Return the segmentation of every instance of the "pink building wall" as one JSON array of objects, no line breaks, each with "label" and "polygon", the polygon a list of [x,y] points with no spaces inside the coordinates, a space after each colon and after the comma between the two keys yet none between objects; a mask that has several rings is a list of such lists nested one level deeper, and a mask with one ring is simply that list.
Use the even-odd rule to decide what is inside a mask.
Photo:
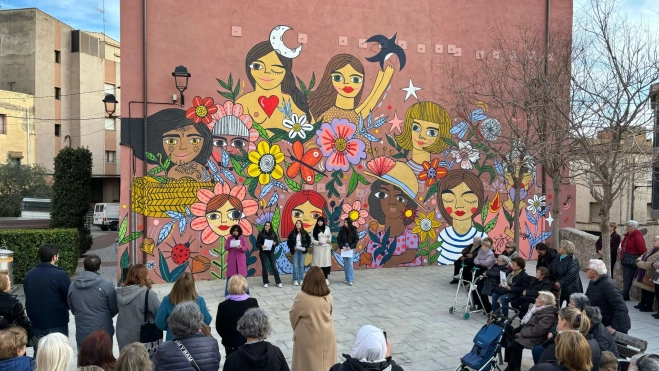
[{"label": "pink building wall", "polygon": [[[153,281],[172,281],[186,269],[202,279],[225,277],[226,257],[222,243],[228,224],[240,223],[255,238],[263,221],[274,216],[278,232],[284,240],[298,217],[312,225],[319,214],[330,218],[333,233],[339,229],[338,218],[352,217],[358,225],[360,239],[354,261],[355,269],[451,263],[458,249],[475,235],[490,235],[499,251],[510,237],[506,202],[510,197],[510,187],[476,135],[460,137],[454,126],[464,120],[445,102],[443,65],[460,62],[478,68],[477,51],[493,52],[488,46],[495,29],[515,35],[518,22],[534,23],[545,29],[546,1],[530,0],[308,1],[263,2],[147,0],[148,102],[172,103],[172,95],[177,93],[171,71],[183,64],[192,75],[185,93],[185,105],[148,104],[148,154],[142,153],[142,107],[143,95],[143,14],[142,1],[121,0],[122,65],[122,221],[119,269],[127,265],[130,242],[140,245],[139,261],[148,264]],[[305,117],[302,101],[330,99],[330,106],[337,103],[330,78],[326,95],[305,97],[299,78],[307,88],[315,75],[314,91],[320,88],[328,61],[338,54],[349,54],[363,66],[362,81],[347,83],[356,90],[339,92],[349,101],[358,91],[362,95],[353,109],[310,112],[313,117],[300,127],[304,135],[290,138],[291,126]],[[257,78],[265,76],[264,89],[255,93],[247,77],[246,56],[255,45],[268,40],[272,30],[281,24],[293,28],[283,34],[284,45],[292,49],[303,46],[290,71],[285,71],[280,53],[258,56],[265,70],[247,69]],[[550,215],[542,205],[523,215],[522,255],[531,258],[531,244],[549,239],[552,221],[574,226],[574,208],[568,208],[560,216]],[[396,56],[381,65],[365,60],[381,51],[376,43],[363,43],[372,35],[395,35],[407,59],[404,69]],[[265,88],[290,74],[296,77],[296,88],[301,90],[288,113],[285,105],[292,95]],[[551,1],[551,23],[571,26],[572,0]],[[531,173],[524,191],[524,204],[546,197],[548,207],[553,194],[542,195]],[[475,103],[471,123],[476,127],[496,119],[496,114]],[[278,269],[285,274],[291,272],[291,261],[284,244],[276,248]],[[258,275],[261,269],[257,251],[249,243],[247,275]],[[229,144],[227,152],[212,146],[222,136],[245,145],[245,155]],[[422,144],[410,146],[414,119],[422,120]],[[228,115],[239,121],[245,136],[225,135],[231,125]],[[257,161],[268,157],[278,166],[268,177],[259,175],[269,169]],[[226,219],[232,202],[238,202],[235,222]],[[473,196],[453,197],[441,190],[473,192]],[[227,84],[230,75],[237,93],[234,97],[217,79]],[[333,269],[342,269],[342,262],[335,252],[332,257]],[[309,167],[298,164],[292,156],[300,153]],[[566,187],[561,198],[574,194],[573,187]],[[144,175],[142,161],[147,159],[150,174]],[[211,112],[202,119],[204,108],[193,109],[200,104]],[[357,121],[364,115],[364,130]],[[131,222],[134,216],[138,223],[134,231]],[[371,109],[371,125],[368,129],[368,113]],[[421,90],[403,90],[411,85]],[[359,110],[368,97],[372,100]]]}]

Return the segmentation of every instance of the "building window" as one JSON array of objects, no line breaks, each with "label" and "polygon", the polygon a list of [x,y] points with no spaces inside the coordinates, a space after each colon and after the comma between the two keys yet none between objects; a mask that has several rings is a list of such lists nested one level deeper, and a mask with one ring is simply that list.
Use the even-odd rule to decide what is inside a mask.
[{"label": "building window", "polygon": [[105,129],[108,130],[115,130],[115,118],[105,118]]},{"label": "building window", "polygon": [[20,165],[21,163],[21,158],[11,158],[10,161],[11,165],[16,166]]},{"label": "building window", "polygon": [[591,202],[589,206],[590,213],[589,217],[591,222],[594,221],[599,221],[600,219],[599,212],[600,214],[600,206],[599,204],[595,202]]},{"label": "building window", "polygon": [[56,100],[60,100],[61,98],[61,88],[57,87],[55,87],[54,90],[54,96]]},{"label": "building window", "polygon": [[61,133],[61,124],[55,124],[55,135],[56,137],[60,137]]},{"label": "building window", "polygon": [[60,64],[61,64],[61,52],[57,50],[54,51],[55,57],[55,63]]},{"label": "building window", "polygon": [[112,94],[116,96],[116,89],[114,84],[111,84],[105,83],[105,94]]},{"label": "building window", "polygon": [[116,157],[116,152],[114,151],[106,151],[106,162],[109,163],[115,163]]},{"label": "building window", "polygon": [[652,203],[648,203],[647,205],[646,218],[647,222],[657,222],[657,220],[656,219],[652,217]]},{"label": "building window", "polygon": [[6,128],[6,116],[4,115],[0,115],[0,134],[5,134],[7,133]]}]

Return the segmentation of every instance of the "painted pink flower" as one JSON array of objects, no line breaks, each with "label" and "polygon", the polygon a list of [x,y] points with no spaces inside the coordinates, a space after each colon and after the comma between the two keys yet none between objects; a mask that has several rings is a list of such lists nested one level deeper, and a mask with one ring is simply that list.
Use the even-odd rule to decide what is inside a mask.
[{"label": "painted pink flower", "polygon": [[349,218],[353,221],[353,225],[357,228],[361,225],[363,225],[366,223],[365,218],[369,216],[368,211],[362,209],[362,205],[360,201],[356,200],[352,205],[348,204],[343,204],[342,209],[343,213],[340,218],[342,220]]},{"label": "painted pink flower", "polygon": [[249,141],[247,151],[252,151],[256,149],[256,142],[259,137],[259,133],[253,126],[253,122],[251,116],[244,113],[243,106],[240,104],[235,104],[231,101],[227,101],[222,105],[216,104],[217,111],[212,116],[213,121],[208,126],[212,132],[215,125],[221,125],[232,126],[236,125],[236,119],[237,119],[244,124],[248,131],[248,135]]},{"label": "painted pink flower", "polygon": [[469,170],[473,168],[472,164],[478,161],[480,157],[480,153],[477,149],[473,149],[470,141],[462,141],[460,140],[458,144],[458,150],[451,150],[451,156],[459,163],[461,168],[464,169]]},{"label": "painted pink flower", "polygon": [[395,162],[391,158],[383,156],[379,156],[370,161],[366,163],[367,168],[373,172],[376,176],[382,176],[386,174],[395,167]]},{"label": "painted pink flower", "polygon": [[[202,243],[209,244],[214,243],[221,236],[227,236],[232,225],[237,224],[241,227],[243,234],[249,236],[252,232],[252,225],[245,217],[253,215],[258,211],[258,205],[256,201],[252,200],[245,200],[246,192],[245,186],[238,186],[231,188],[226,182],[223,184],[217,183],[212,191],[208,189],[200,189],[197,193],[197,197],[200,202],[193,203],[190,208],[192,214],[197,217],[190,223],[193,230],[202,231],[201,236]],[[242,211],[232,205],[238,204],[242,206]],[[230,202],[233,197],[235,202]],[[224,198],[224,203],[220,203]]]},{"label": "painted pink flower", "polygon": [[360,160],[366,158],[365,143],[361,140],[353,137],[356,131],[356,125],[350,122],[346,119],[333,119],[331,124],[327,123],[323,123],[321,127],[316,133],[317,137],[316,142],[319,146],[324,156],[328,157],[325,168],[329,171],[339,170],[348,171],[350,168],[350,164],[358,164]]}]

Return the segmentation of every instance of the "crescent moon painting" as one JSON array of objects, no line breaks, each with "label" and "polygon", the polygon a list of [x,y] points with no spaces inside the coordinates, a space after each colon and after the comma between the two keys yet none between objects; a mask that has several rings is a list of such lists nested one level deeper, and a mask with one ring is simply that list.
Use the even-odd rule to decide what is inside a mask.
[{"label": "crescent moon painting", "polygon": [[298,57],[302,49],[302,44],[295,49],[291,49],[286,46],[283,41],[283,36],[285,32],[291,29],[289,26],[283,25],[279,25],[272,30],[270,34],[270,42],[274,50],[279,54],[285,57],[292,59]]}]

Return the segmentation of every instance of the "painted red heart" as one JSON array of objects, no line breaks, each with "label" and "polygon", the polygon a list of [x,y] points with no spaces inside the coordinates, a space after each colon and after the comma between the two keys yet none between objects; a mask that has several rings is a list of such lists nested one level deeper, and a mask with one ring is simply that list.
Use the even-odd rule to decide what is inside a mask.
[{"label": "painted red heart", "polygon": [[274,95],[269,96],[271,97],[260,96],[258,99],[258,102],[260,106],[264,111],[268,117],[270,117],[278,105],[279,101],[278,97]]}]

